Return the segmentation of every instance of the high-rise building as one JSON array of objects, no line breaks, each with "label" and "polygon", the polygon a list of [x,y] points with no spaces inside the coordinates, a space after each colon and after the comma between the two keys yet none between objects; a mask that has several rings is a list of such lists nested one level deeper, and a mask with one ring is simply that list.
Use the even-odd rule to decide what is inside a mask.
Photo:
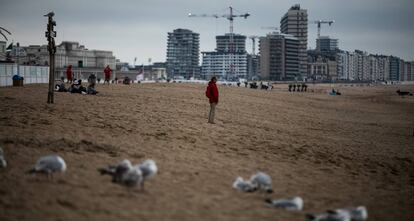
[{"label": "high-rise building", "polygon": [[390,72],[389,79],[389,80],[394,81],[398,81],[400,78],[400,58],[394,56],[390,56],[390,67],[389,74]]},{"label": "high-rise building", "polygon": [[208,52],[202,52],[203,57],[202,66],[202,77],[208,80],[211,76],[215,76],[221,79],[230,80],[247,79],[247,54],[245,49],[246,47],[246,36],[238,34],[233,34],[233,44],[230,43],[231,34],[224,34],[226,35],[216,36],[216,51]]},{"label": "high-rise building", "polygon": [[299,63],[300,65],[299,70],[301,78],[307,78],[307,47],[308,25],[308,17],[306,9],[301,9],[300,5],[298,4],[291,7],[285,15],[281,18],[280,27],[281,32],[286,34],[290,34],[298,38],[299,42]]},{"label": "high-rise building", "polygon": [[252,79],[257,78],[259,74],[260,64],[260,56],[258,55],[251,54],[247,54],[247,79]]},{"label": "high-rise building", "polygon": [[189,79],[190,77],[194,77],[198,75],[199,53],[199,34],[187,29],[176,29],[172,32],[169,32],[168,35],[166,63],[167,63],[167,73],[170,78],[179,77],[183,77]]},{"label": "high-rise building", "polygon": [[353,52],[349,52],[351,53],[348,53],[348,80],[354,81],[352,80],[357,80],[357,75],[355,65],[355,54]]},{"label": "high-rise building", "polygon": [[338,39],[334,39],[329,37],[330,36],[321,36],[320,38],[316,39],[316,50],[322,52],[334,51],[338,49]]},{"label": "high-rise building", "polygon": [[382,81],[389,80],[390,78],[390,60],[389,56],[381,55],[378,57],[379,69],[379,79]]},{"label": "high-rise building", "polygon": [[292,35],[275,33],[271,33],[265,37],[261,37],[259,45],[260,57],[260,76],[262,79],[275,80],[294,80],[300,78],[299,63],[299,47],[300,43],[298,38],[297,38]]},{"label": "high-rise building", "polygon": [[359,50],[355,50],[354,55],[355,76],[355,80],[364,81],[366,81],[371,80],[370,75],[370,69],[369,65],[370,65],[368,53]]},{"label": "high-rise building", "polygon": [[405,65],[404,70],[404,79],[402,80],[407,81],[414,81],[414,61],[410,61],[412,62],[405,62],[404,67]]},{"label": "high-rise building", "polygon": [[228,80],[236,80],[241,78],[244,79],[247,77],[247,53],[229,53],[213,51],[214,52],[202,52],[203,57],[202,66],[202,78],[209,79],[213,76],[215,76],[219,79]]},{"label": "high-rise building", "polygon": [[[216,36],[216,51],[219,52],[229,52],[246,53],[246,36],[238,34],[233,34],[227,33],[224,35]],[[233,35],[233,42],[232,44],[230,43],[231,35]]]},{"label": "high-rise building", "polygon": [[339,51],[337,54],[338,79],[343,80],[349,80],[349,52],[345,51]]},{"label": "high-rise building", "polygon": [[405,81],[405,75],[404,77],[405,69],[405,61],[402,59],[400,59],[399,66],[399,76],[398,81]]}]

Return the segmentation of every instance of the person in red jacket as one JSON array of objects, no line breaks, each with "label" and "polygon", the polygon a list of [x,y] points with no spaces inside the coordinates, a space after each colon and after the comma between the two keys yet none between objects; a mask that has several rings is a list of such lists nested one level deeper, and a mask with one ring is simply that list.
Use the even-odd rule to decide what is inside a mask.
[{"label": "person in red jacket", "polygon": [[72,83],[73,81],[73,76],[72,65],[69,65],[67,68],[66,72],[67,80],[68,83]]},{"label": "person in red jacket", "polygon": [[217,80],[216,77],[212,77],[209,83],[208,84],[206,91],[206,95],[209,99],[210,107],[210,112],[209,114],[208,123],[210,123],[214,124],[214,122],[215,108],[219,100],[219,94],[218,89],[216,83]]},{"label": "person in red jacket", "polygon": [[112,71],[112,70],[109,66],[108,64],[104,70],[105,78],[104,84],[106,82],[108,82],[108,86],[109,84],[110,78]]}]

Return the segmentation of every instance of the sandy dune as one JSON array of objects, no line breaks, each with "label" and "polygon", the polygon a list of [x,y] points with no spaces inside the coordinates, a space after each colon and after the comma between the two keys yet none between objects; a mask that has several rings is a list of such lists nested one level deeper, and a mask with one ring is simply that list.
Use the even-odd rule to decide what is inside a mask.
[{"label": "sandy dune", "polygon": [[[0,221],[15,220],[189,220],[304,220],[305,213],[320,212],[332,208],[365,205],[369,212],[369,220],[389,220],[408,221],[414,218],[414,97],[399,98],[395,92],[398,88],[414,91],[414,86],[362,87],[340,87],[343,96],[330,96],[325,93],[331,87],[318,85],[310,86],[314,93],[288,93],[285,85],[278,86],[272,91],[263,91],[244,88],[219,86],[221,98],[217,110],[217,125],[207,124],[208,104],[204,94],[205,86],[192,84],[136,84],[131,86],[115,85],[98,87],[100,93],[96,96],[62,93],[55,94],[56,104],[46,105],[47,85],[30,85],[23,88],[0,88],[0,144],[3,148],[9,164],[8,168],[0,170]],[[98,175],[97,168],[126,158],[136,163],[148,158],[154,159],[159,165],[159,174],[147,183],[145,192],[131,191],[110,182],[110,178]],[[230,187],[237,176],[247,177],[261,169],[272,176],[274,184],[272,197],[283,198],[299,195],[305,200],[304,211],[294,213],[266,207],[263,195],[255,193],[240,193]],[[25,173],[39,156],[58,152],[66,161],[69,167],[66,174],[57,176],[51,181],[44,176],[32,176]]]}]

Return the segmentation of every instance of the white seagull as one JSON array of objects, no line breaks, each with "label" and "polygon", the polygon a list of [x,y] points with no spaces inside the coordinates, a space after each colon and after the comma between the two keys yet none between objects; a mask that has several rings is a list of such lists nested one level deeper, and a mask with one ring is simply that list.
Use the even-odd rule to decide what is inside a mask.
[{"label": "white seagull", "polygon": [[233,184],[233,188],[237,189],[238,190],[245,192],[253,192],[257,190],[257,186],[253,185],[251,181],[249,180],[245,180],[241,177],[237,177]]},{"label": "white seagull", "polygon": [[366,220],[368,217],[367,209],[363,206],[358,206],[360,207],[352,208],[348,208],[332,210],[329,210],[325,213],[317,215],[308,214],[307,216],[308,220],[313,221],[349,221],[354,220],[359,221]]},{"label": "white seagull", "polygon": [[30,173],[45,173],[49,176],[53,177],[53,173],[58,172],[65,172],[67,168],[65,161],[60,156],[56,155],[49,155],[40,158],[35,165],[29,172]]},{"label": "white seagull", "polygon": [[127,172],[123,173],[120,180],[117,182],[120,184],[129,187],[134,187],[141,186],[141,190],[143,187],[143,183],[144,179],[141,171],[138,166],[133,166],[135,167],[130,168]]},{"label": "white seagull", "polygon": [[0,146],[0,168],[4,168],[7,167],[7,163],[4,156],[4,152],[2,148]]},{"label": "white seagull", "polygon": [[97,169],[102,175],[107,174],[112,176],[112,182],[116,183],[130,187],[140,186],[143,191],[144,187],[144,182],[149,179],[153,177],[157,172],[158,168],[153,160],[146,160],[141,164],[133,166],[129,160],[126,159],[116,165],[109,165],[109,167]]},{"label": "white seagull", "polygon": [[272,187],[272,182],[271,177],[267,174],[262,172],[258,172],[252,176],[250,180],[253,185],[257,186],[258,189],[264,191],[268,193],[272,193],[273,192]]},{"label": "white seagull", "polygon": [[311,214],[307,214],[306,216],[307,220],[312,221],[351,221],[351,216],[350,218],[349,214],[345,214],[329,213],[324,213],[322,214],[315,215]]},{"label": "white seagull", "polygon": [[144,161],[142,164],[135,166],[138,167],[142,173],[143,179],[141,186],[142,190],[144,187],[144,182],[147,180],[151,179],[157,173],[158,169],[156,164],[154,160],[149,159],[149,160]]},{"label": "white seagull", "polygon": [[266,199],[265,201],[274,207],[283,208],[292,211],[299,211],[303,209],[303,199],[300,197],[292,197],[294,198],[286,199],[275,199],[277,200]]},{"label": "white seagull", "polygon": [[101,174],[102,175],[107,174],[112,176],[112,182],[119,183],[123,182],[122,181],[123,175],[129,171],[133,167],[130,161],[126,159],[121,162],[115,165],[109,165],[108,167],[104,168],[99,168],[98,170]]},{"label": "white seagull", "polygon": [[337,209],[332,211],[328,211],[328,212],[333,213],[345,214],[349,214],[352,220],[356,220],[361,221],[365,220],[368,218],[368,214],[367,210],[365,206],[357,206],[359,207],[351,208],[345,208]]}]

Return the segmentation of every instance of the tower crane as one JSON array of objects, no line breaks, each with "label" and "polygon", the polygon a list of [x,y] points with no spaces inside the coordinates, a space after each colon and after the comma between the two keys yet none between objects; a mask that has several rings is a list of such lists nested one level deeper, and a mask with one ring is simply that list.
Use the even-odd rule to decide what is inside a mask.
[{"label": "tower crane", "polygon": [[318,40],[320,37],[321,24],[328,24],[330,27],[335,21],[333,20],[318,20],[313,22],[316,24],[317,24],[318,30],[317,35]]},{"label": "tower crane", "polygon": [[225,14],[221,15],[217,14],[197,14],[189,13],[188,16],[191,17],[206,17],[223,18],[227,18],[225,19],[229,20],[229,32],[232,36],[234,32],[234,26],[233,24],[234,18],[238,17],[242,17],[246,19],[251,15],[249,13],[239,14],[234,14],[233,12],[233,8],[231,5],[229,8],[229,14]]},{"label": "tower crane", "polygon": [[[233,25],[234,18],[243,17],[241,18],[247,19],[250,15],[249,13],[239,14],[234,14],[232,6],[229,6],[229,14],[225,14],[219,15],[221,14],[196,14],[190,13],[189,12],[188,17],[212,17],[217,19],[218,18],[225,18],[230,21],[229,22],[229,31],[230,35],[229,42],[229,50],[231,58],[229,59],[233,60],[233,56],[235,52],[234,41],[234,23]],[[234,74],[234,66],[232,63],[230,66],[230,70],[231,74]]]}]

